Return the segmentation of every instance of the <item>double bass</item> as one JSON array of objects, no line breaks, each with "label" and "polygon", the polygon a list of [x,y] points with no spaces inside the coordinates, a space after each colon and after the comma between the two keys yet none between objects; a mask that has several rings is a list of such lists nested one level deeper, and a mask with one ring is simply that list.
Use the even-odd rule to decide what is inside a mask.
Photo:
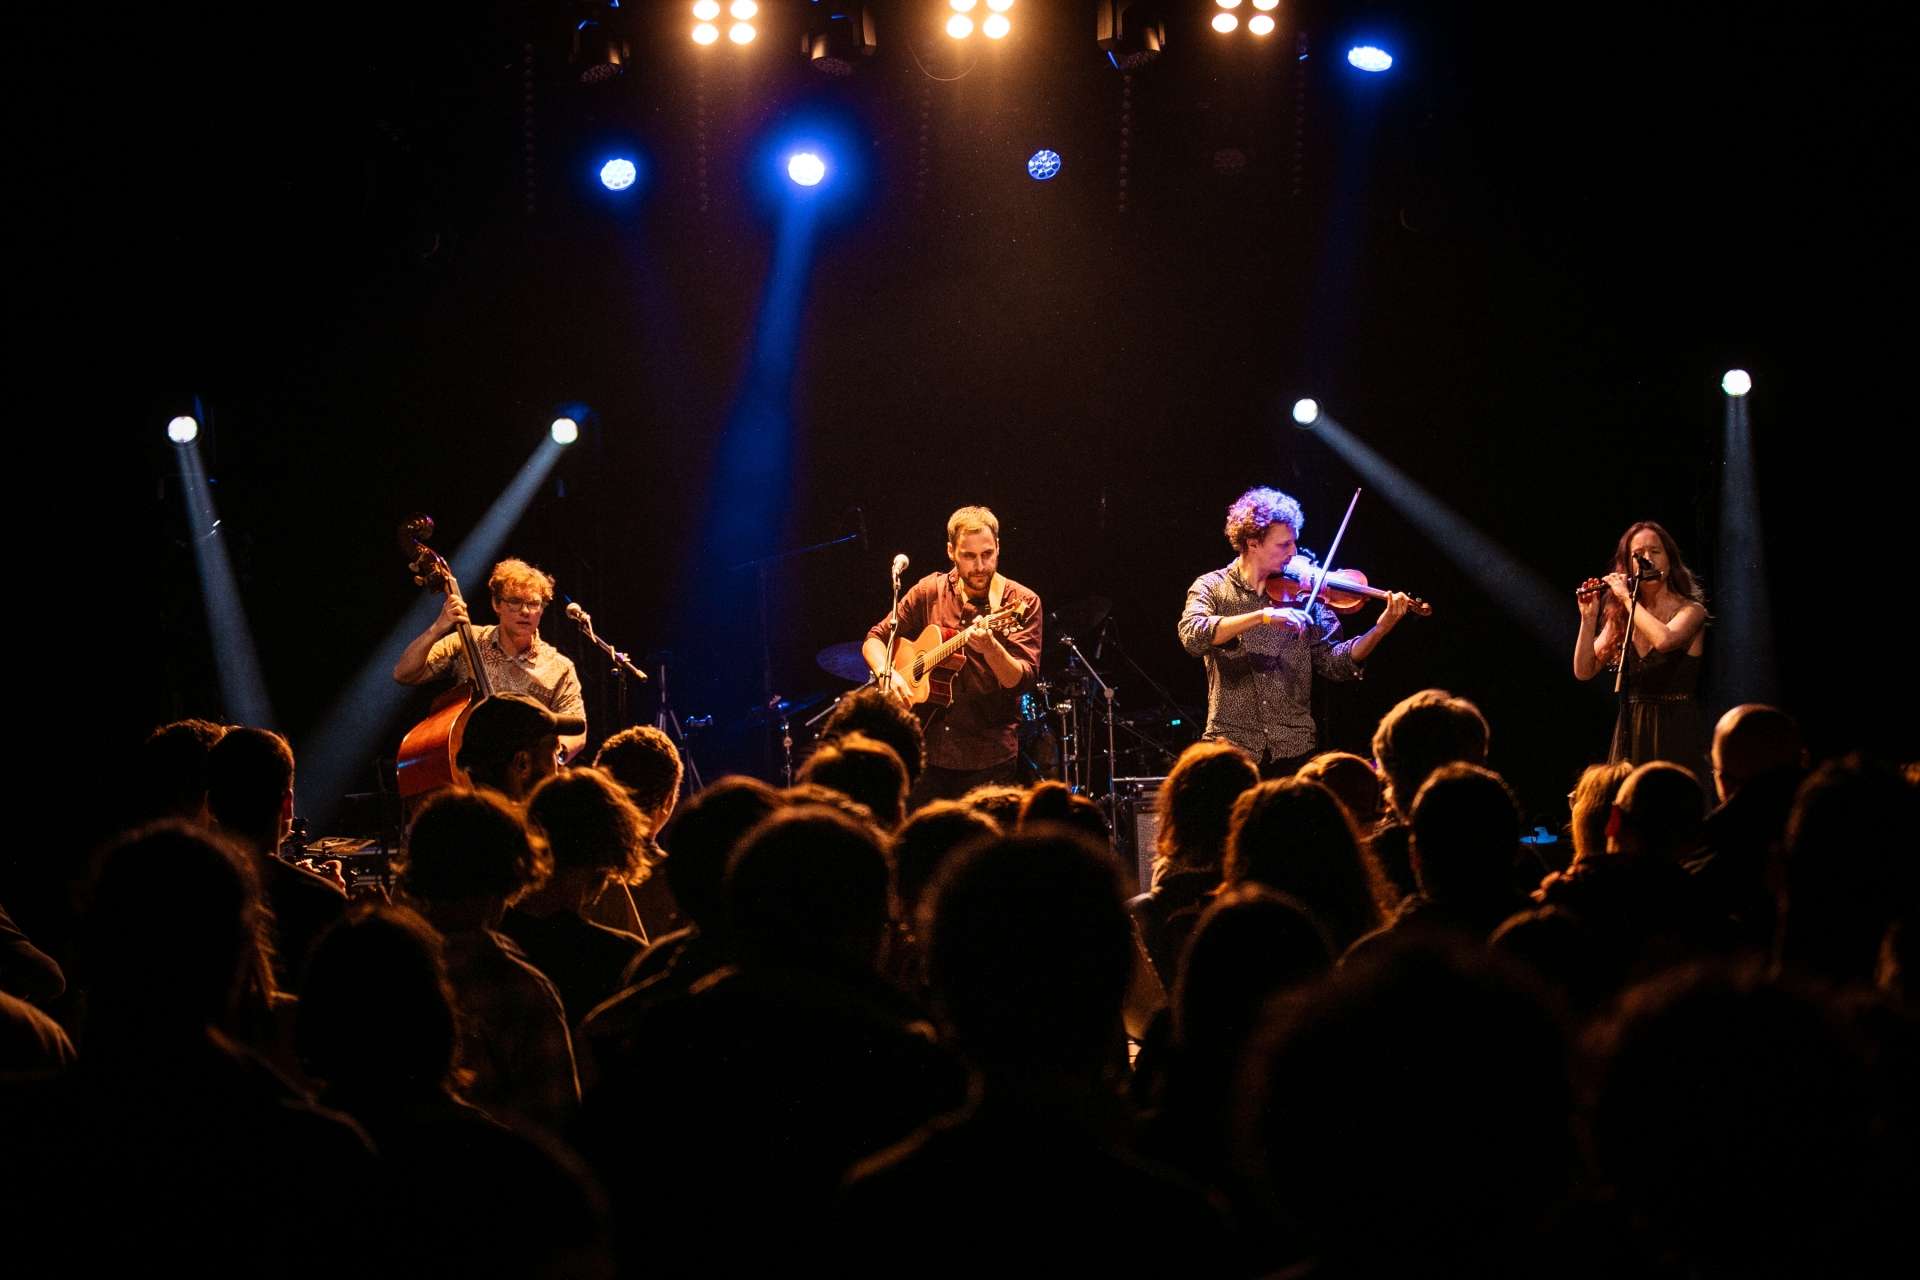
[{"label": "double bass", "polygon": [[[402,740],[396,758],[397,788],[403,802],[412,802],[429,793],[454,785],[465,785],[468,779],[457,763],[458,752],[472,708],[493,693],[471,622],[457,623],[466,678],[435,700],[427,716],[414,725]],[[438,590],[444,596],[462,595],[448,562],[427,544],[435,529],[431,517],[416,514],[403,525],[398,536],[416,585]]]}]

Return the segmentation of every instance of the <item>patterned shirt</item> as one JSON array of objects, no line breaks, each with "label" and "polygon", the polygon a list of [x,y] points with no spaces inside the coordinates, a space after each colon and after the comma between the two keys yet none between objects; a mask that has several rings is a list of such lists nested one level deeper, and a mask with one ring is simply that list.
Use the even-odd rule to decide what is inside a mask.
[{"label": "patterned shirt", "polygon": [[[574,663],[537,634],[529,647],[519,655],[508,655],[498,641],[498,626],[482,625],[472,628],[494,693],[523,693],[556,714],[585,717],[584,702]],[[462,653],[458,629],[434,643],[425,660],[423,680],[450,674],[456,679],[468,679],[467,666]]]},{"label": "patterned shirt", "polygon": [[1236,563],[1199,577],[1190,585],[1177,632],[1186,651],[1204,659],[1208,683],[1208,717],[1204,738],[1229,740],[1259,758],[1285,759],[1311,753],[1318,743],[1310,702],[1313,676],[1338,681],[1358,679],[1363,673],[1350,654],[1355,640],[1334,643],[1339,631],[1338,617],[1323,603],[1316,604],[1312,627],[1300,635],[1263,623],[1218,646],[1212,639],[1221,621],[1271,605],[1264,591],[1245,582]]},{"label": "patterned shirt", "polygon": [[[928,766],[968,772],[991,768],[1013,758],[1019,749],[1016,731],[1018,693],[1031,682],[1039,668],[1042,640],[1042,605],[1036,593],[996,573],[989,586],[988,611],[1014,601],[1030,601],[1027,623],[1017,630],[994,634],[1006,652],[1025,669],[1022,681],[1013,688],[1004,688],[983,656],[964,646],[965,667],[954,673],[954,701],[951,707],[938,707],[930,700],[918,709],[923,716]],[[965,628],[981,610],[964,595],[957,572],[927,575],[907,590],[900,600],[899,639],[914,640],[930,625],[937,624],[950,631]],[[890,630],[885,616],[867,634],[886,643]]]}]

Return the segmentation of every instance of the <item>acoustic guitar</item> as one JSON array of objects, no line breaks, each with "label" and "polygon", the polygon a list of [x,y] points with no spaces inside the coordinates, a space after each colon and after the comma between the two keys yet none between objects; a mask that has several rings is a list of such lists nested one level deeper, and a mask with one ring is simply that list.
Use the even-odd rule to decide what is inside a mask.
[{"label": "acoustic guitar", "polygon": [[910,707],[930,703],[936,706],[952,706],[954,677],[965,665],[964,647],[974,626],[1002,633],[1018,629],[1028,621],[1033,600],[1010,602],[998,610],[977,616],[969,627],[956,629],[934,624],[929,626],[915,639],[898,638],[895,642],[893,661],[894,670],[908,685],[906,701]]}]

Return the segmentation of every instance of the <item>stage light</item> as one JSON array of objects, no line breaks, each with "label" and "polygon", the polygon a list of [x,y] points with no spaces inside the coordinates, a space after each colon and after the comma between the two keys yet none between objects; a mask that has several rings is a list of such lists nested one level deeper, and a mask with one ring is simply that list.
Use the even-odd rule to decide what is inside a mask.
[{"label": "stage light", "polygon": [[755,27],[749,22],[735,22],[730,28],[728,34],[730,40],[737,45],[744,45],[753,41],[757,33]]},{"label": "stage light", "polygon": [[710,45],[718,40],[719,34],[717,27],[710,23],[700,23],[693,28],[692,37],[697,44]]},{"label": "stage light", "polygon": [[950,0],[950,6],[956,13],[969,13],[975,9],[978,0]]},{"label": "stage light", "polygon": [[1230,33],[1238,27],[1238,18],[1231,13],[1222,12],[1214,15],[1212,22],[1213,30],[1223,34]]},{"label": "stage light", "polygon": [[1123,73],[1138,70],[1157,58],[1165,48],[1167,28],[1162,6],[1142,0],[1103,0],[1096,13],[1096,44],[1107,55],[1112,66]]},{"label": "stage light", "polygon": [[1007,35],[1010,29],[1010,20],[1001,14],[995,13],[988,16],[982,24],[982,31],[989,39],[1000,39]]},{"label": "stage light", "polygon": [[577,422],[569,417],[557,417],[550,426],[550,435],[555,444],[570,445],[578,439],[579,429]]},{"label": "stage light", "polygon": [[787,172],[791,180],[797,184],[806,187],[816,186],[824,179],[826,167],[821,157],[811,152],[800,152],[788,159]]},{"label": "stage light", "polygon": [[1310,426],[1317,421],[1320,415],[1320,409],[1316,401],[1310,398],[1303,398],[1295,402],[1292,409],[1292,415],[1296,423],[1302,426]]},{"label": "stage light", "polygon": [[989,9],[996,13],[1004,13],[1010,10],[1013,4],[1013,0],[987,0],[987,4]]},{"label": "stage light", "polygon": [[710,23],[717,19],[721,11],[719,0],[698,0],[693,6],[693,15],[699,22]]},{"label": "stage light", "polygon": [[965,39],[971,35],[974,25],[971,19],[961,14],[956,14],[948,19],[946,26],[947,35],[955,39]]},{"label": "stage light", "polygon": [[1254,9],[1264,12],[1270,12],[1278,7],[1279,0],[1252,0]]},{"label": "stage light", "polygon": [[193,416],[181,415],[170,419],[167,428],[167,436],[174,444],[183,445],[191,443],[198,437],[199,424]]},{"label": "stage light", "polygon": [[1347,56],[1349,63],[1357,69],[1371,73],[1379,73],[1387,71],[1393,64],[1393,57],[1383,50],[1373,46],[1358,46],[1351,49]]},{"label": "stage light", "polygon": [[734,0],[729,9],[730,16],[739,20],[749,20],[757,15],[759,7],[755,0]]},{"label": "stage light", "polygon": [[1027,163],[1027,170],[1032,178],[1039,180],[1048,180],[1059,172],[1062,161],[1058,153],[1048,149],[1042,149],[1034,153]]},{"label": "stage light", "polygon": [[1239,7],[1241,0],[1215,0],[1217,6],[1224,10],[1231,10]]},{"label": "stage light", "polygon": [[610,191],[621,191],[633,186],[637,176],[636,166],[630,159],[616,158],[606,162],[599,171],[599,178],[605,188]]},{"label": "stage light", "polygon": [[1747,371],[1735,368],[1727,371],[1721,382],[1722,391],[1729,397],[1742,397],[1750,392],[1753,380]]},{"label": "stage light", "polygon": [[1252,16],[1248,22],[1248,31],[1255,36],[1265,36],[1271,34],[1275,28],[1275,21],[1270,15],[1262,13]]}]

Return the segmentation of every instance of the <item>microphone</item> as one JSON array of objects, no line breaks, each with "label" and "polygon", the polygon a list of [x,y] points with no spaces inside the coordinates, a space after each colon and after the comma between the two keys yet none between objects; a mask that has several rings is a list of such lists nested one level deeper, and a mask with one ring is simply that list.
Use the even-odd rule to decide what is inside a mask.
[{"label": "microphone", "polygon": [[897,582],[909,565],[909,557],[903,553],[899,553],[893,558],[891,568],[892,577]]},{"label": "microphone", "polygon": [[582,627],[591,627],[591,617],[577,602],[569,602],[566,606],[564,612],[566,617]]},{"label": "microphone", "polygon": [[1653,565],[1648,556],[1643,553],[1634,553],[1633,557],[1639,569],[1639,577],[1643,580],[1656,580],[1664,576]]}]

